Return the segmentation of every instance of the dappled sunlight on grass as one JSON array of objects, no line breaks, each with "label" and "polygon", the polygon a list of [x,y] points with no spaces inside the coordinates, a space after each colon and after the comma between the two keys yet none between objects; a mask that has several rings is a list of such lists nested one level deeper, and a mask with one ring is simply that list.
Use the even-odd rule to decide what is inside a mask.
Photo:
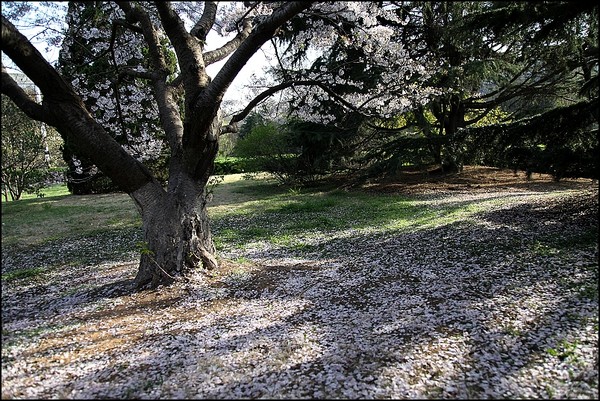
[{"label": "dappled sunlight on grass", "polygon": [[2,216],[2,239],[3,245],[17,245],[22,246],[41,245],[46,242],[63,238],[74,233],[79,236],[92,235],[104,232],[141,227],[141,219],[131,199],[125,194],[103,194],[105,195],[64,196],[26,200],[3,205]]},{"label": "dappled sunlight on grass", "polygon": [[567,190],[552,192],[528,191],[502,192],[448,192],[444,194],[417,196],[410,199],[400,195],[373,195],[357,192],[346,192],[334,190],[329,192],[316,191],[297,194],[286,192],[272,194],[269,198],[244,202],[226,207],[215,207],[210,209],[218,249],[223,250],[228,247],[243,249],[270,244],[269,248],[277,247],[302,249],[311,246],[313,242],[321,242],[322,237],[344,238],[367,232],[373,234],[392,234],[399,230],[422,230],[449,225],[459,222],[478,224],[478,214],[487,211],[499,210],[517,202],[526,202],[532,199],[552,199],[571,195],[577,190]]},{"label": "dappled sunlight on grass", "polygon": [[[216,188],[210,210],[221,269],[153,291],[134,292],[132,284],[137,264],[130,248],[140,230],[133,226],[73,237],[3,254],[2,301],[2,356],[3,398],[435,398],[597,398],[598,307],[597,194],[583,191],[455,192],[422,196],[384,195],[330,190],[292,191],[267,182],[256,182],[256,192],[249,182],[227,181]],[[107,198],[93,210],[101,215],[110,213],[112,202]]]}]

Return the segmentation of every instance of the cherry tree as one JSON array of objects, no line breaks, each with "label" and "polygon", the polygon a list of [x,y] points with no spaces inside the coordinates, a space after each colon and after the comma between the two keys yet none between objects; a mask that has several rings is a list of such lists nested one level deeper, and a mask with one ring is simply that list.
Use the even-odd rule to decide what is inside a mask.
[{"label": "cherry tree", "polygon": [[[237,124],[255,107],[277,92],[291,90],[286,97],[301,95],[306,106],[295,109],[306,116],[318,115],[329,121],[337,115],[326,109],[316,113],[310,106],[327,97],[335,99],[342,109],[381,114],[384,110],[392,114],[428,97],[428,92],[414,85],[415,78],[429,73],[417,62],[405,62],[402,50],[393,39],[393,32],[378,24],[380,18],[398,20],[393,7],[384,3],[358,2],[231,2],[221,6],[216,2],[137,2],[119,1],[102,6],[103,26],[87,24],[81,19],[99,17],[85,12],[71,13],[71,22],[64,31],[62,60],[74,59],[69,50],[73,41],[85,40],[90,51],[84,60],[90,67],[101,62],[106,76],[100,79],[84,69],[58,72],[2,12],[2,50],[41,90],[44,99],[39,103],[29,97],[2,67],[2,92],[30,117],[53,126],[80,156],[87,158],[133,199],[141,215],[145,241],[136,278],[137,287],[156,286],[218,266],[207,214],[207,186],[218,149],[219,135],[237,129]],[[334,51],[340,41],[367,51],[369,66],[375,71],[385,64],[391,72],[375,85],[350,78],[346,72],[353,62],[340,59],[338,68],[307,71],[307,75],[272,83],[224,126],[221,109],[223,98],[231,83],[251,57],[268,41],[285,43],[298,49],[312,49],[318,53]],[[169,151],[168,184],[165,189],[145,164],[148,149],[158,150],[161,145],[151,146],[157,135],[155,127],[163,134]],[[220,48],[208,50],[208,34],[212,29],[222,33],[232,32],[232,38]],[[227,59],[215,76],[208,76],[207,66]],[[133,150],[136,141],[144,141],[144,153]],[[138,119],[157,122],[151,127],[135,123]],[[396,87],[391,95],[388,86]]]},{"label": "cherry tree", "polygon": [[[168,155],[168,149],[149,81],[130,75],[128,70],[141,71],[144,61],[144,52],[149,51],[143,37],[131,29],[123,29],[123,25],[112,22],[119,19],[121,10],[114,2],[69,2],[66,16],[67,33],[61,45],[58,62],[58,71],[66,78],[81,97],[88,110],[103,127],[122,145],[124,149],[138,160],[143,162],[160,181],[166,182],[165,159]],[[69,189],[74,193],[92,192],[104,189],[113,190],[91,162],[77,155],[69,142],[64,142],[63,157],[69,165],[68,178]],[[165,57],[171,76],[176,70],[176,59],[174,53],[165,48]]]},{"label": "cherry tree", "polygon": [[272,95],[277,94],[276,101],[283,104],[268,109],[276,110],[281,114],[286,112],[306,121],[338,125],[345,116],[359,115],[369,118],[388,119],[416,106],[426,103],[438,94],[438,90],[421,84],[432,76],[435,66],[432,60],[412,56],[399,39],[402,29],[409,19],[403,20],[401,9],[392,2],[326,2],[313,6],[308,16],[300,21],[291,21],[282,37],[282,42],[287,44],[276,56],[276,63],[270,71],[271,79],[265,79],[253,85],[254,95],[245,110],[233,117],[232,122],[239,121],[255,107],[263,102],[273,101]]}]

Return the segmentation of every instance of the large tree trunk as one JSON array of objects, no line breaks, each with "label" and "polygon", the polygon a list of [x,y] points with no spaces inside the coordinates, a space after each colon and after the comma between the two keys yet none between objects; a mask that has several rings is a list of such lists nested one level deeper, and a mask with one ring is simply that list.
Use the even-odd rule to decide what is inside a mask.
[{"label": "large tree trunk", "polygon": [[[222,122],[220,112],[218,112],[199,143],[195,154],[187,157],[171,157],[168,188],[166,192],[161,186],[152,183],[131,194],[142,216],[144,239],[141,249],[140,266],[135,280],[137,288],[154,287],[163,284],[169,284],[178,279],[186,279],[200,272],[214,269],[218,267],[208,219],[206,185],[210,177],[218,149],[218,136]],[[190,163],[193,158],[196,163]]]},{"label": "large tree trunk", "polygon": [[204,269],[210,270],[216,268],[215,249],[212,241],[207,212],[205,186],[188,178],[182,180],[176,192],[164,194],[157,198],[155,193],[153,202],[142,209],[143,230],[145,241],[142,247],[139,268],[135,281],[138,288],[143,288],[147,286],[153,288],[162,284],[169,284],[176,279],[184,279]]},{"label": "large tree trunk", "polygon": [[[248,20],[243,22],[243,31],[217,51],[203,52],[206,33],[214,23],[216,6],[208,3],[192,34],[186,31],[183,22],[167,3],[159,2],[155,4],[162,27],[176,52],[181,75],[168,83],[168,68],[163,50],[163,32],[159,31],[156,21],[140,6],[126,2],[118,2],[131,29],[143,34],[148,46],[148,71],[143,73],[125,68],[115,74],[119,77],[123,74],[148,79],[152,82],[161,120],[171,151],[169,186],[166,192],[146,167],[132,156],[94,119],[72,87],[25,37],[3,15],[0,48],[40,89],[44,96],[42,105],[35,103],[2,67],[1,92],[7,95],[30,117],[55,126],[63,138],[71,143],[78,154],[88,158],[120,187],[132,197],[142,216],[145,241],[136,280],[138,287],[166,285],[179,277],[190,276],[201,266],[210,270],[217,266],[207,216],[205,187],[211,173],[218,146],[217,142],[221,122],[217,112],[226,91],[244,65],[276,32],[284,23],[311,6],[311,2],[286,2],[254,25]],[[228,56],[230,57],[212,81],[207,74],[205,67]],[[184,114],[180,109],[179,97],[175,95],[182,87],[185,93]]]}]

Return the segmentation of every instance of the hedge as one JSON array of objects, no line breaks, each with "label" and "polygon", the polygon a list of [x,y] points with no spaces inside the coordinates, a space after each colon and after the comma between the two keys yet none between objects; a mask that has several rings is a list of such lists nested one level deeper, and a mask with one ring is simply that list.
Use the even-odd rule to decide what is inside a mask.
[{"label": "hedge", "polygon": [[221,175],[234,174],[256,172],[260,171],[260,164],[254,158],[232,157],[217,157],[215,160],[213,174],[216,175]]}]

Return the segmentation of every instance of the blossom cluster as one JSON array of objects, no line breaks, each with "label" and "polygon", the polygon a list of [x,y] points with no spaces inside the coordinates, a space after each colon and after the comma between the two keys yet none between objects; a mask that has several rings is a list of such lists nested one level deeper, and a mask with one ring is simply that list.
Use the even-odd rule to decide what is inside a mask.
[{"label": "blossom cluster", "polygon": [[[281,98],[287,105],[286,112],[305,120],[323,123],[334,123],[339,116],[332,112],[332,103],[342,104],[347,111],[357,111],[366,116],[388,118],[403,112],[412,107],[425,103],[438,94],[438,89],[422,85],[433,73],[434,69],[423,60],[411,56],[398,38],[402,28],[407,22],[393,5],[383,5],[372,2],[328,2],[316,4],[308,11],[304,29],[295,31],[287,49],[280,60],[281,64],[271,70],[274,82],[283,79],[318,81],[319,86],[292,86]],[[327,87],[335,96],[328,94],[320,85]],[[298,55],[304,55],[303,63],[298,64]],[[259,92],[261,88],[255,86],[255,92]],[[287,28],[292,30],[290,21]]]},{"label": "blossom cluster", "polygon": [[[158,111],[151,88],[147,82],[118,74],[127,70],[144,72],[144,53],[146,46],[142,36],[130,30],[114,25],[115,20],[125,18],[122,10],[107,1],[97,8],[87,3],[73,4],[67,16],[69,31],[62,45],[59,68],[80,96],[93,116],[127,151],[141,161],[158,158],[165,143],[159,137],[161,130]],[[95,18],[91,21],[85,17],[92,12]]]}]

